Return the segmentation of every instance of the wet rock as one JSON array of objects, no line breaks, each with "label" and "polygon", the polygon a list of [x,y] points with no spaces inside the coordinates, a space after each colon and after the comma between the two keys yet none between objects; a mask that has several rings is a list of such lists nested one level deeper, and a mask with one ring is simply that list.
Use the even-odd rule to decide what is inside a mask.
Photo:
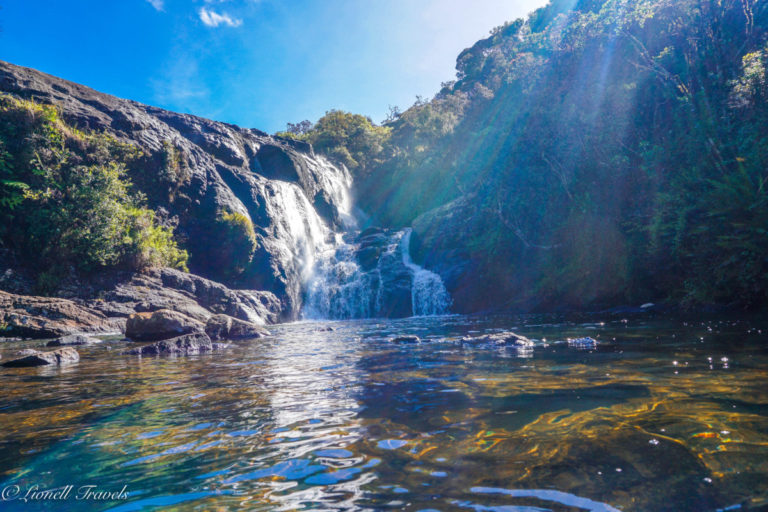
[{"label": "wet rock", "polygon": [[574,348],[583,349],[593,349],[597,347],[598,341],[593,338],[589,337],[581,337],[583,338],[571,339],[567,340],[569,346]]},{"label": "wet rock", "polygon": [[205,327],[203,323],[176,311],[166,310],[160,310],[150,313],[137,313],[130,316],[127,321],[126,326],[126,336],[130,339],[136,341],[150,341],[167,339],[184,334],[203,331]]},{"label": "wet rock", "polygon": [[475,343],[479,344],[484,343],[491,343],[503,345],[513,345],[523,347],[533,347],[534,345],[533,341],[523,336],[510,332],[503,332],[477,336],[465,336],[460,340],[464,343]]},{"label": "wet rock", "polygon": [[144,272],[124,275],[114,283],[105,286],[106,290],[101,292],[99,300],[90,300],[85,303],[90,307],[100,311],[108,316],[127,317],[137,312],[151,312],[162,309],[174,310],[203,323],[214,314],[224,314],[247,321],[260,324],[278,322],[283,304],[272,293],[253,290],[232,290],[224,285],[196,275],[168,268],[154,268]]},{"label": "wet rock", "polygon": [[75,363],[79,361],[79,355],[77,351],[70,347],[66,347],[53,351],[47,352],[33,351],[21,358],[2,363],[3,367],[30,367],[52,365],[63,365]]},{"label": "wet rock", "polygon": [[421,339],[417,336],[413,335],[405,335],[397,337],[389,339],[392,343],[407,344],[420,343]]},{"label": "wet rock", "polygon": [[88,345],[102,342],[99,339],[89,336],[77,334],[62,337],[52,341],[48,342],[46,346],[50,347],[65,346],[73,346]]},{"label": "wet rock", "polygon": [[38,339],[55,337],[82,332],[95,333],[115,332],[120,330],[120,323],[100,312],[67,299],[32,296],[16,295],[0,291],[0,328],[3,334],[15,335]]},{"label": "wet rock", "polygon": [[125,355],[196,355],[201,353],[210,352],[218,348],[222,345],[218,343],[214,345],[209,336],[204,333],[193,333],[161,341],[148,345],[131,349],[122,353]]},{"label": "wet rock", "polygon": [[214,315],[207,322],[205,328],[205,332],[212,340],[258,338],[270,335],[269,331],[259,325],[241,320],[225,315]]},{"label": "wet rock", "polygon": [[355,254],[357,260],[363,270],[368,271],[372,270],[377,267],[379,258],[386,249],[390,242],[390,237],[383,229],[377,228],[368,228],[359,234],[355,240],[358,245]]},{"label": "wet rock", "polygon": [[381,288],[379,292],[379,309],[376,316],[392,318],[402,318],[413,315],[412,294],[412,272],[404,265],[400,247],[393,252],[384,252],[378,261],[378,268],[381,278]]}]

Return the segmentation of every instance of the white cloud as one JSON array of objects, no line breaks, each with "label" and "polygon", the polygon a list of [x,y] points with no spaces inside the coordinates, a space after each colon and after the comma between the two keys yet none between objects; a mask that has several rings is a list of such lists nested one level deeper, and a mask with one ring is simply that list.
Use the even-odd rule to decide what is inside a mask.
[{"label": "white cloud", "polygon": [[225,25],[231,27],[237,27],[242,25],[242,20],[230,17],[227,13],[219,13],[202,7],[199,11],[200,20],[208,27],[217,27],[221,25]]},{"label": "white cloud", "polygon": [[147,0],[147,2],[151,4],[157,11],[163,11],[164,7],[164,0]]}]

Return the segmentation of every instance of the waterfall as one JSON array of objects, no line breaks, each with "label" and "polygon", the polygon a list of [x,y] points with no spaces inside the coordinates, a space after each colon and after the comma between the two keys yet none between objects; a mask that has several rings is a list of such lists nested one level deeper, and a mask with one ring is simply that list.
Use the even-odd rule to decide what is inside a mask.
[{"label": "waterfall", "polygon": [[308,284],[303,316],[309,319],[344,319],[386,316],[392,312],[399,312],[398,307],[410,300],[410,310],[397,316],[414,316],[437,315],[447,313],[451,304],[451,299],[440,277],[435,273],[421,267],[413,262],[409,253],[410,247],[411,229],[386,234],[379,234],[378,256],[375,265],[365,269],[358,259],[361,249],[359,241],[351,242],[352,234],[336,235],[336,243],[318,255],[313,275]]},{"label": "waterfall", "polygon": [[439,275],[415,264],[412,260],[410,254],[410,242],[412,231],[409,227],[403,234],[401,247],[403,262],[413,273],[413,281],[411,291],[414,316],[428,316],[444,314],[448,311],[452,301]]},{"label": "waterfall", "polygon": [[329,246],[318,258],[313,277],[309,282],[303,315],[305,318],[320,319],[368,318],[374,316],[375,304],[371,299],[375,293],[374,287],[377,283],[371,276],[361,271],[354,254],[354,247],[344,241],[342,235],[336,234],[336,246]]}]

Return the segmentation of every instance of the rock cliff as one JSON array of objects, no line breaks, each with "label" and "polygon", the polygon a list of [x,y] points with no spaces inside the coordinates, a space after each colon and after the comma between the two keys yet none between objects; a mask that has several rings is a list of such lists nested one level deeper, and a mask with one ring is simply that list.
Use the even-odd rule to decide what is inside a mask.
[{"label": "rock cliff", "polygon": [[[306,144],[273,137],[259,130],[243,128],[190,115],[176,113],[101,93],[86,87],[39,72],[0,61],[0,92],[56,105],[65,121],[79,129],[106,132],[121,140],[136,145],[144,154],[140,168],[131,170],[131,178],[137,188],[146,194],[151,206],[159,212],[164,222],[177,225],[177,233],[190,253],[190,271],[232,287],[273,292],[280,301],[283,319],[296,319],[302,307],[302,287],[317,246],[323,243],[330,230],[340,227],[350,215],[350,201],[347,193],[351,180],[348,170],[333,165]],[[239,272],[231,272],[231,252],[222,236],[221,215],[239,213],[253,222],[258,246],[253,257]]]}]

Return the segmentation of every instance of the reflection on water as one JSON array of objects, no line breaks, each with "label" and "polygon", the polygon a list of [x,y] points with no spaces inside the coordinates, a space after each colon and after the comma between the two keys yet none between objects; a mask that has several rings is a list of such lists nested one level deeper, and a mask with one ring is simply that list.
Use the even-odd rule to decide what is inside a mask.
[{"label": "reflection on water", "polygon": [[[224,353],[179,359],[133,358],[119,355],[121,341],[81,349],[81,363],[64,369],[1,369],[5,392],[0,398],[0,487],[94,485],[110,491],[128,487],[128,501],[3,502],[1,510],[269,510],[576,511],[678,511],[759,510],[768,505],[768,337],[755,321],[702,322],[621,320],[558,323],[542,318],[453,317],[276,325],[271,338],[235,343]],[[468,340],[511,329],[534,340],[534,348]],[[388,340],[403,333],[419,335],[422,344],[397,345]],[[5,360],[23,345],[0,345]]]}]

